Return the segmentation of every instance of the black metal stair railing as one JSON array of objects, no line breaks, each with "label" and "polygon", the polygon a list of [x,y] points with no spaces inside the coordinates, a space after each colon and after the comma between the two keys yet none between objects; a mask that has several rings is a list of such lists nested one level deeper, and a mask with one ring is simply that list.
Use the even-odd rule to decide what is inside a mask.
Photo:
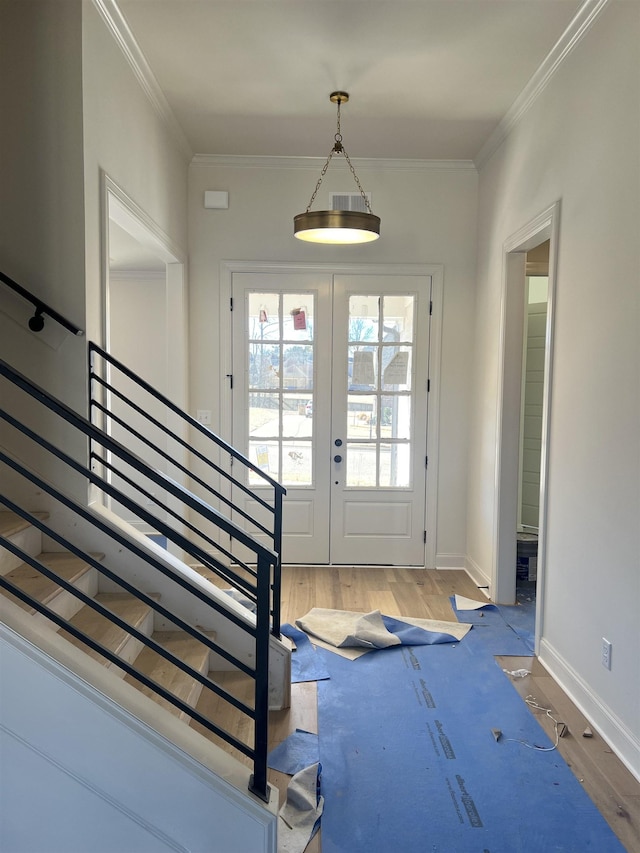
[{"label": "black metal stair railing", "polygon": [[[275,635],[279,635],[282,531],[282,507],[285,488],[249,460],[246,456],[176,405],[128,367],[94,343],[88,342],[90,421],[100,422],[103,430],[118,437],[121,443],[136,447],[138,455],[178,477],[185,478],[202,493],[207,503],[213,501],[230,514],[237,526],[250,532],[276,554],[277,564],[274,569],[272,622]],[[126,471],[113,465],[107,454],[92,445],[91,456],[93,464],[107,469],[109,479],[138,490],[147,504],[158,504],[162,501],[157,494],[144,490],[128,476]],[[179,519],[194,534],[200,537],[208,551],[217,551],[249,576],[252,570],[236,548],[233,556],[223,542],[205,534],[192,509],[192,519]],[[239,505],[235,495],[248,497],[257,510],[253,515]],[[267,487],[266,498],[263,489],[257,492],[254,486]],[[222,462],[226,457],[230,461],[229,470]],[[172,515],[172,510],[163,503],[165,511]],[[216,489],[214,479],[220,482]]]},{"label": "black metal stair railing", "polygon": [[[253,744],[243,742],[128,663],[21,590],[7,578],[0,578],[0,586],[45,616],[189,716],[252,760],[253,774],[250,789],[261,798],[268,799],[266,763],[269,695],[269,634],[279,632],[279,607],[275,602],[276,579],[280,566],[280,556],[165,473],[156,470],[119,442],[0,360],[0,376],[61,422],[67,431],[75,432],[94,448],[84,459],[74,458],[10,411],[0,407],[0,419],[24,441],[30,442],[43,459],[42,471],[61,465],[67,479],[76,477],[96,487],[184,551],[187,555],[251,598],[256,606],[255,621],[242,619],[216,602],[203,586],[169,567],[164,560],[105,522],[4,450],[0,450],[0,465],[48,496],[48,500],[84,524],[91,524],[101,536],[105,536],[187,594],[220,614],[252,638],[255,659],[252,665],[230,652],[189,621],[168,610],[153,596],[121,577],[113,568],[90,555],[68,535],[63,535],[5,495],[0,495],[0,503],[32,524],[63,549],[70,551],[123,590],[144,602],[165,620],[191,635],[253,681],[253,706],[241,701],[207,676],[201,674],[64,579],[4,537],[0,537],[0,545],[89,606],[124,629],[253,721]],[[185,535],[179,522],[189,513],[202,524],[220,531],[254,556],[238,570],[212,555],[209,549]],[[150,485],[142,493],[150,496],[145,506],[113,483],[111,478],[93,469],[90,454],[95,454],[112,469],[119,470],[123,466],[134,472],[127,485],[136,485],[142,480]],[[183,508],[168,519],[148,505],[157,489]]]}]

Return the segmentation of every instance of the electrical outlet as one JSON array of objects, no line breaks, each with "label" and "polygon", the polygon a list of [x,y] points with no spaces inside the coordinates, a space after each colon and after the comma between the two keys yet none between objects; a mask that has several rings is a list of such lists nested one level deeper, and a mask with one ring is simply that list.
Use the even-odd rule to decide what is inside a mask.
[{"label": "electrical outlet", "polygon": [[200,424],[205,425],[211,425],[211,410],[197,410],[196,419]]},{"label": "electrical outlet", "polygon": [[612,644],[607,639],[603,637],[602,639],[601,654],[601,658],[602,664],[606,669],[611,670]]}]

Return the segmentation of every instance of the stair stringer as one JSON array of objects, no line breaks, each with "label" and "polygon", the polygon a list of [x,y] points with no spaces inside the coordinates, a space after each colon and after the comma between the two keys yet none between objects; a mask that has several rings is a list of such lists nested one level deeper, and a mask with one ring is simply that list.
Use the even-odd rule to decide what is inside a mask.
[{"label": "stair stringer", "polygon": [[[218,644],[249,666],[255,666],[254,640],[247,633],[217,611],[190,595],[143,560],[129,553],[123,553],[122,547],[102,536],[96,541],[96,531],[87,525],[84,532],[79,524],[74,529],[74,538],[81,539],[86,550],[99,550],[105,554],[104,563],[121,576],[143,590],[160,594],[163,605],[180,617],[208,631],[215,632]],[[98,502],[91,504],[90,508],[100,519],[161,561],[175,573],[183,576],[210,598],[247,625],[254,628],[256,621],[255,615],[222,591],[181,560],[164,549]],[[285,636],[281,640],[271,635],[269,659],[269,710],[281,710],[290,706],[291,665],[291,644]],[[210,668],[215,671],[229,669],[231,664],[213,653]],[[101,592],[115,591],[116,587],[102,577],[98,585]],[[156,616],[154,630],[170,630],[172,626]]]},{"label": "stair stringer", "polygon": [[118,677],[7,601],[2,603],[3,616],[0,625],[0,663],[3,694],[0,733],[4,787],[0,850],[46,849],[51,852],[75,849],[146,851],[206,849],[212,853],[276,853],[278,794],[272,787],[269,805],[248,792],[250,770]]}]

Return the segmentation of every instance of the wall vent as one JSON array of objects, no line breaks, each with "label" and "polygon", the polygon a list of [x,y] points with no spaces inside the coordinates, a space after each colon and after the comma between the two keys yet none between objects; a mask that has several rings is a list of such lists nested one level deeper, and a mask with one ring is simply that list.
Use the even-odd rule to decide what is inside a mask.
[{"label": "wall vent", "polygon": [[[345,193],[330,193],[330,204],[329,209],[334,210],[338,210],[353,211],[367,213],[368,211],[364,200],[359,192],[349,192]],[[370,205],[371,205],[371,193],[365,193]]]}]

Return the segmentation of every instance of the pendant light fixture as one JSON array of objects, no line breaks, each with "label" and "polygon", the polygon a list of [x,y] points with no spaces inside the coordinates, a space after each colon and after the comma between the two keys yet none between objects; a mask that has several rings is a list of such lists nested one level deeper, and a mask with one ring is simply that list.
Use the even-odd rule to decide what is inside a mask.
[{"label": "pendant light fixture", "polygon": [[[331,244],[353,244],[374,241],[380,237],[380,218],[372,213],[369,200],[363,190],[350,159],[342,143],[340,120],[340,104],[348,102],[349,96],[347,92],[337,91],[330,94],[331,102],[337,104],[337,131],[334,138],[334,145],[325,163],[315,188],[305,212],[294,217],[294,234],[296,238],[309,242]],[[310,210],[334,154],[344,155],[365,204],[367,212],[336,210],[326,210],[314,211]]]}]

